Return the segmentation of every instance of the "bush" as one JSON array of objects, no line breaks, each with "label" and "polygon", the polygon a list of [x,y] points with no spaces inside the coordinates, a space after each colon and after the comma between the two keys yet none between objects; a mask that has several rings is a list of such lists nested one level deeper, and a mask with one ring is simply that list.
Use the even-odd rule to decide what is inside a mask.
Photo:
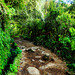
[{"label": "bush", "polygon": [[11,54],[10,51],[10,35],[5,32],[4,33],[0,27],[0,60],[1,58],[0,63],[0,74],[1,74],[3,69],[4,69],[7,64],[8,58]]}]

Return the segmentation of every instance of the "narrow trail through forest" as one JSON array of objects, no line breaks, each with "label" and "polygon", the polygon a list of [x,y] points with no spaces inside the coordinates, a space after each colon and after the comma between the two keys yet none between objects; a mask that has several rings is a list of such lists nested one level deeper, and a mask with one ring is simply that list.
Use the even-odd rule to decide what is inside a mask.
[{"label": "narrow trail through forest", "polygon": [[21,39],[23,38],[18,38],[16,39],[15,40],[15,41],[18,45],[22,51],[22,56],[19,69],[17,75],[69,75],[65,73],[67,72],[65,71],[69,68],[66,67],[66,63],[64,62],[60,59],[59,58],[56,54],[53,53],[48,49],[41,46],[36,46],[32,43],[34,42],[30,42],[26,40]]}]

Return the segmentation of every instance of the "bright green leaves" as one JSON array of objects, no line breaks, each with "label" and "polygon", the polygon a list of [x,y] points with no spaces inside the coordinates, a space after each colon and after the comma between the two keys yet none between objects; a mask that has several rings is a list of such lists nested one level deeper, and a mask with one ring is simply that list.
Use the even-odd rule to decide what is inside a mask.
[{"label": "bright green leaves", "polygon": [[64,44],[68,42],[69,44],[70,42],[70,38],[68,37],[61,37],[60,36],[59,41]]},{"label": "bright green leaves", "polygon": [[75,50],[75,38],[71,40],[71,45],[72,51]]},{"label": "bright green leaves", "polygon": [[3,70],[6,64],[7,64],[7,60],[8,56],[10,53],[10,37],[8,33],[7,32],[3,32],[0,28],[0,75],[2,71],[2,68]]},{"label": "bright green leaves", "polygon": [[9,8],[7,11],[7,15],[9,16],[10,20],[12,16],[16,14],[15,11],[16,10],[12,7],[13,8]]},{"label": "bright green leaves", "polygon": [[[68,50],[69,50],[68,45],[69,43],[70,45],[71,41],[69,37],[65,37],[61,36],[59,38],[60,43],[64,44],[63,45],[63,47],[61,45],[62,50],[63,48]],[[64,51],[63,50],[63,52],[64,52]]]},{"label": "bright green leaves", "polygon": [[69,27],[69,32],[70,32],[72,37],[75,37],[75,28],[71,27],[70,29]]},{"label": "bright green leaves", "polygon": [[13,72],[18,72],[17,67],[15,64],[10,64],[10,70]]},{"label": "bright green leaves", "polygon": [[69,31],[71,35],[71,46],[72,50],[75,50],[75,30],[72,26],[70,29],[69,27]]},{"label": "bright green leaves", "polygon": [[60,25],[61,23],[60,27],[65,28],[69,28],[72,24],[71,15],[67,12],[65,13],[64,13],[56,18],[56,20],[57,20]]}]

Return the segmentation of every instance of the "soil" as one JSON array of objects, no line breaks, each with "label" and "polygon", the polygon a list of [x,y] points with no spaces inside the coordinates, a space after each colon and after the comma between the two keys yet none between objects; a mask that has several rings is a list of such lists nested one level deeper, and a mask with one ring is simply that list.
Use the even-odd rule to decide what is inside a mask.
[{"label": "soil", "polygon": [[[66,73],[68,72],[67,71],[68,69],[66,65],[66,62],[62,61],[57,55],[53,53],[48,49],[41,46],[37,46],[33,44],[33,42],[28,41],[21,38],[16,38],[15,41],[18,45],[19,46],[25,46],[25,48],[35,47],[39,47],[40,48],[35,50],[37,51],[33,52],[29,52],[25,50],[26,51],[22,51],[22,56],[19,68],[17,75],[30,75],[28,71],[27,70],[28,67],[33,67],[37,68],[40,72],[40,75],[70,75]],[[41,58],[45,55],[41,52],[44,52],[50,54],[49,59],[50,60],[44,60]]]}]

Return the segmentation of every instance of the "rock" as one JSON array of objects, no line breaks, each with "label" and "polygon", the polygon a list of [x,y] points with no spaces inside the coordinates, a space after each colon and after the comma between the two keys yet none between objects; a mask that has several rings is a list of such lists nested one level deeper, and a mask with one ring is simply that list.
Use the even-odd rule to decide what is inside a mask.
[{"label": "rock", "polygon": [[22,49],[20,50],[25,51],[27,49]]},{"label": "rock", "polygon": [[40,51],[40,49],[37,50]]},{"label": "rock", "polygon": [[30,49],[34,49],[35,50],[40,48],[38,47],[33,47]]},{"label": "rock", "polygon": [[42,51],[42,54],[45,54],[45,51]]},{"label": "rock", "polygon": [[40,73],[38,69],[34,67],[28,67],[27,70],[29,73],[29,74],[34,75],[40,75]]},{"label": "rock", "polygon": [[31,61],[35,61],[33,58]]},{"label": "rock", "polygon": [[29,48],[25,51],[30,52],[34,52],[36,51],[30,48]]},{"label": "rock", "polygon": [[24,49],[26,47],[24,46],[20,46],[19,45],[20,49]]},{"label": "rock", "polygon": [[35,58],[41,58],[41,56],[35,56]]},{"label": "rock", "polygon": [[23,51],[27,50],[26,49],[26,47],[24,46],[19,46],[19,48]]},{"label": "rock", "polygon": [[40,60],[38,61],[41,63],[46,63],[44,61]]},{"label": "rock", "polygon": [[46,56],[50,56],[50,54],[49,53],[45,53]]},{"label": "rock", "polygon": [[34,52],[40,47],[33,47],[26,49],[26,51],[30,52]]}]

